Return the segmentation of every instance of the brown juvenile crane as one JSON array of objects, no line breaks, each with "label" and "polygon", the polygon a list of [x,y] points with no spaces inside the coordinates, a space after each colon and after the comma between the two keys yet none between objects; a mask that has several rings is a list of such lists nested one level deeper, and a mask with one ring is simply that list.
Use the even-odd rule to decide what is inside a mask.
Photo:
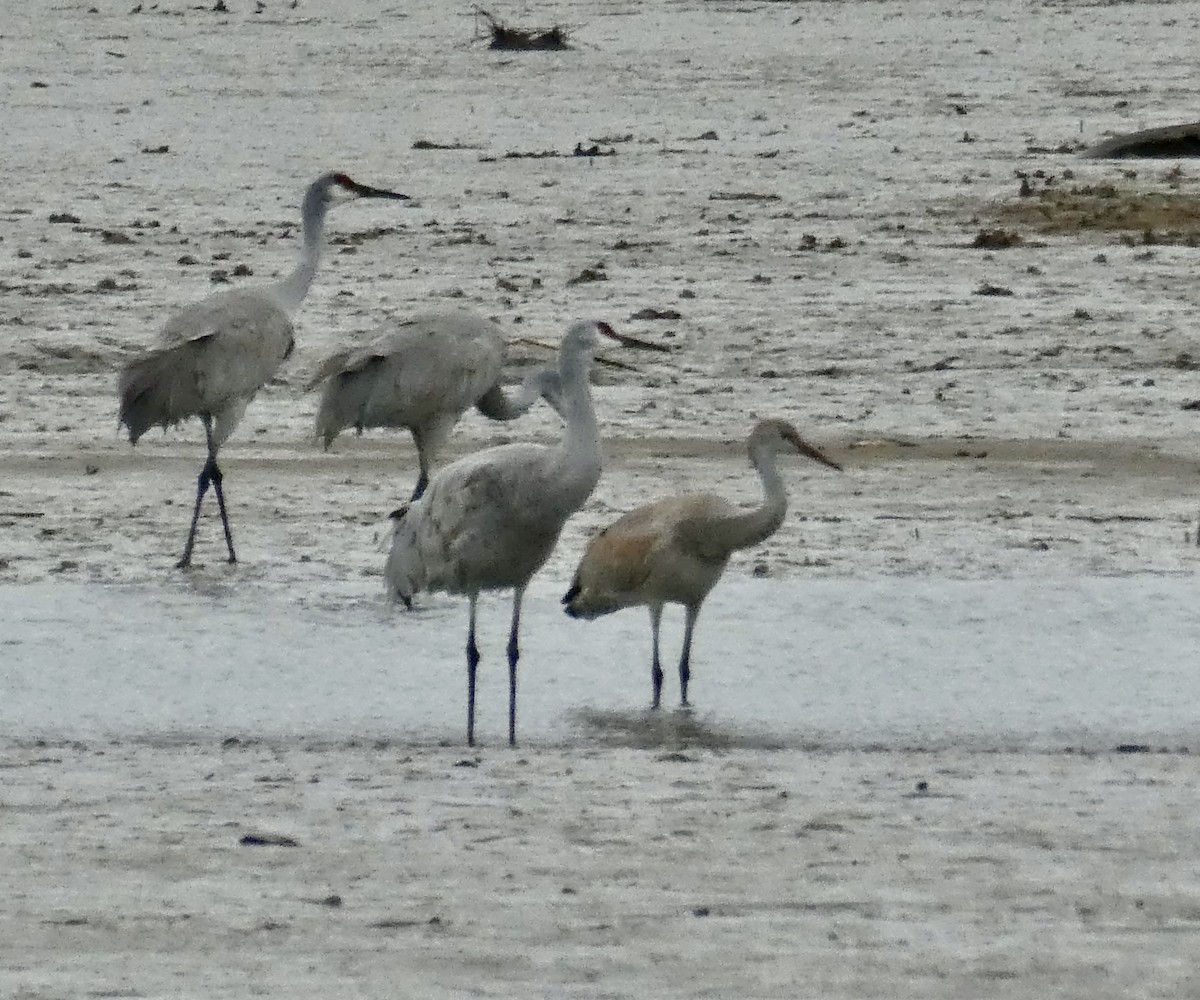
[{"label": "brown juvenile crane", "polygon": [[839,471],[842,467],[802,438],[792,425],[776,418],[759,422],[748,437],[749,457],[762,482],[765,498],[759,507],[746,511],[711,493],[691,493],[661,499],[627,513],[591,540],[577,569],[572,585],[562,601],[569,616],[590,619],[631,606],[648,606],[652,623],[652,708],[659,708],[663,676],[660,664],[660,627],[664,604],[677,603],[685,607],[685,628],[679,668],[681,704],[687,707],[691,648],[695,624],[702,604],[723,573],[733,552],[762,543],[781,526],[787,509],[786,491],[777,467],[778,452],[793,451]]}]

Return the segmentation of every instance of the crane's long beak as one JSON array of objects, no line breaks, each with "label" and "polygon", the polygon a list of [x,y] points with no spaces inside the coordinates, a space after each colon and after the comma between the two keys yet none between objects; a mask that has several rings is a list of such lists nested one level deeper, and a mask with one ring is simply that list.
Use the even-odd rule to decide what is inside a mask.
[{"label": "crane's long beak", "polygon": [[800,454],[838,471],[843,471],[842,466],[827,456],[816,447],[802,438],[797,434],[788,434],[787,437]]},{"label": "crane's long beak", "polygon": [[397,200],[411,200],[410,196],[385,189],[368,186],[351,181],[347,186],[356,196],[366,198],[379,198]]},{"label": "crane's long beak", "polygon": [[600,320],[596,325],[600,334],[619,343],[623,346],[636,349],[669,353],[672,348],[650,342],[625,334],[617,333],[609,323]]}]

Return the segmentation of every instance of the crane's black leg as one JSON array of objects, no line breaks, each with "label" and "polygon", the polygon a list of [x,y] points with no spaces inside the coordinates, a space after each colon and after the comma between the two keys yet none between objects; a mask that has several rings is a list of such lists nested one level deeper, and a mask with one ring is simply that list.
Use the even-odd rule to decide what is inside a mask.
[{"label": "crane's black leg", "polygon": [[519,587],[514,589],[512,619],[507,651],[509,674],[509,745],[515,748],[517,689],[517,667],[519,656],[519,645],[518,640],[521,606],[524,589]]},{"label": "crane's black leg", "polygon": [[203,497],[211,483],[216,496],[228,550],[230,563],[237,563],[222,488],[222,475],[216,460],[217,451],[212,434],[212,418],[206,414],[201,417],[205,431],[208,456],[198,478],[197,495],[188,537],[183,554],[177,563],[176,568],[188,568],[191,562]]},{"label": "crane's black leg", "polygon": [[679,668],[681,699],[681,705],[685,707],[689,706],[688,697],[688,685],[690,677],[690,652],[692,643],[694,628],[699,611],[698,607],[688,606],[686,609],[685,628],[683,640],[683,646]]},{"label": "crane's black leg", "polygon": [[209,461],[210,469],[210,476],[218,504],[219,511],[222,523],[229,556],[228,560],[232,565],[237,563],[223,492],[222,485],[223,477],[214,457]]},{"label": "crane's black leg", "polygon": [[477,668],[480,658],[475,638],[477,595],[471,595],[469,605],[469,627],[466,651],[468,672],[468,746],[474,747],[474,727],[476,680]]},{"label": "crane's black leg", "polygon": [[652,709],[657,709],[660,705],[663,674],[660,663],[660,630],[662,611],[662,605],[651,605],[650,610],[652,629],[653,652],[652,657],[652,684],[653,690]]},{"label": "crane's black leg", "polygon": [[210,468],[211,458],[204,465],[198,477],[197,493],[190,528],[183,554],[176,564],[176,568],[185,569],[190,566],[203,497],[207,490],[211,479]]},{"label": "crane's black leg", "polygon": [[239,561],[233,551],[233,534],[229,532],[229,516],[224,508],[224,492],[221,488],[221,469],[217,467],[217,445],[212,442],[212,418],[206,414],[201,418],[204,422],[204,438],[209,446],[209,454],[208,469],[209,477],[212,481],[212,490],[217,496],[217,510],[221,510],[221,525],[226,533],[226,546],[229,551],[229,562],[235,563]]}]

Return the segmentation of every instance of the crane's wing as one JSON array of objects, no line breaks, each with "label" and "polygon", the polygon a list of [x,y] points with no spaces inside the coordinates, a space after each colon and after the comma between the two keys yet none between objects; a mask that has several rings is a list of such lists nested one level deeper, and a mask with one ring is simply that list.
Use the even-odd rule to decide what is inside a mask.
[{"label": "crane's wing", "polygon": [[436,475],[425,492],[397,522],[384,574],[390,591],[402,600],[421,590],[475,591],[523,583],[548,557],[564,523],[558,516],[541,517],[540,493],[546,488],[545,469],[550,449],[525,443],[492,448],[452,463]]},{"label": "crane's wing", "polygon": [[155,347],[123,368],[119,378],[120,422],[127,426],[133,443],[152,426],[167,427],[193,415],[210,414],[222,424],[217,435],[219,441],[228,436],[246,404],[275,374],[294,348],[294,332],[289,316],[267,292],[239,291],[210,297],[179,312],[165,326]]},{"label": "crane's wing", "polygon": [[681,519],[686,518],[696,498],[686,495],[667,498],[645,505],[626,514],[591,539],[577,568],[572,585],[563,599],[575,616],[590,617],[610,613],[639,600],[648,583],[655,574],[664,572],[681,554],[677,534]]},{"label": "crane's wing", "polygon": [[375,346],[356,349],[345,349],[329,356],[320,363],[305,385],[306,390],[310,391],[334,376],[361,371],[365,367],[373,362],[381,360],[384,355]]},{"label": "crane's wing", "polygon": [[730,557],[729,548],[721,542],[714,529],[722,520],[740,515],[740,511],[721,496],[707,493],[696,493],[677,498],[680,502],[679,514],[672,526],[672,541],[682,554],[703,563],[722,564]]},{"label": "crane's wing", "polygon": [[587,547],[562,602],[573,616],[591,618],[616,611],[634,601],[649,577],[651,565],[650,556],[655,543],[655,536],[644,533],[614,533],[611,527],[594,536]]},{"label": "crane's wing", "polygon": [[345,426],[422,428],[428,439],[441,439],[459,417],[498,381],[503,354],[503,337],[498,327],[490,321],[466,312],[451,311],[416,315],[363,348],[339,352],[322,363],[309,386],[325,382],[316,430],[329,444]]}]

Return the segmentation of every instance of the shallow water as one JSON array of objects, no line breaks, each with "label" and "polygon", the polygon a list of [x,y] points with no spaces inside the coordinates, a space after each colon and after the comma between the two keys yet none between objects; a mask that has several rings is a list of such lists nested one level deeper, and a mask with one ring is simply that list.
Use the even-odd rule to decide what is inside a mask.
[{"label": "shallow water", "polygon": [[[697,632],[692,684],[693,713],[649,712],[648,622],[639,608],[590,623],[568,620],[558,609],[556,585],[537,583],[526,600],[520,674],[519,733],[521,742],[836,748],[1106,749],[1126,743],[1177,749],[1194,743],[1200,687],[1190,655],[1200,642],[1200,623],[1191,612],[1193,583],[1186,578],[1139,576],[1107,579],[963,581],[887,578],[864,581],[727,579],[712,595]],[[400,743],[465,742],[465,602],[437,595],[410,614],[365,597],[336,607],[308,607],[233,586],[188,592],[60,584],[0,588],[0,617],[4,622],[0,723],[7,740],[114,737],[165,741],[212,736],[312,741],[372,738]],[[503,743],[507,691],[504,658],[509,603],[495,596],[481,607],[478,735],[483,744]],[[679,697],[674,662],[679,629],[676,615],[665,630],[666,706]]]}]

